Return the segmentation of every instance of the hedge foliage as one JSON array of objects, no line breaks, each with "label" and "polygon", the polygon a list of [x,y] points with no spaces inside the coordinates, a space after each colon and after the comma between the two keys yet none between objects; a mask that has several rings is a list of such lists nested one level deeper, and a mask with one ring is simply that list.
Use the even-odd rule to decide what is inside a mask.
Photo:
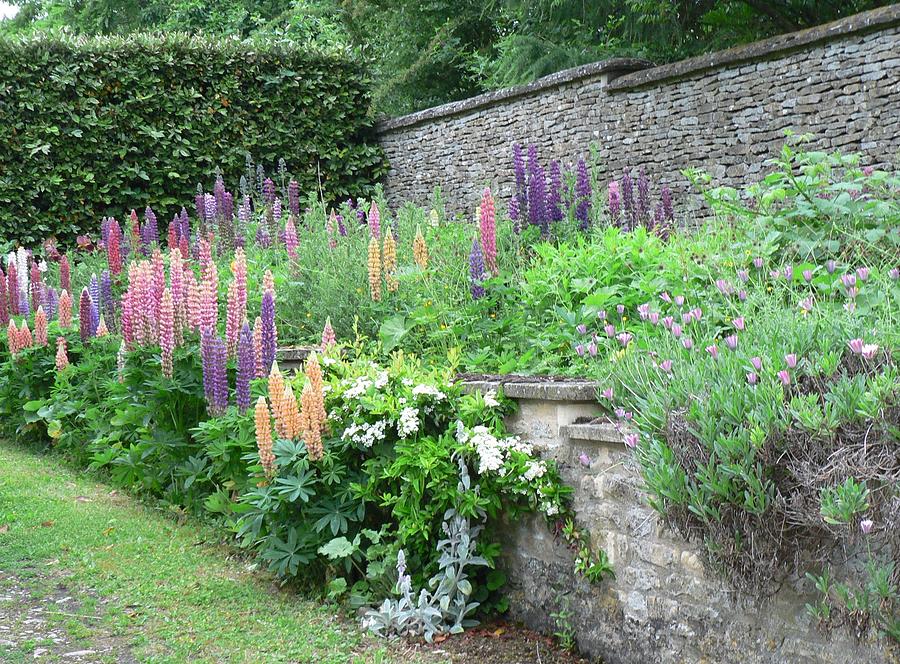
[{"label": "hedge foliage", "polygon": [[237,182],[245,167],[246,154],[270,168],[282,157],[304,192],[321,188],[329,199],[365,194],[387,166],[367,116],[368,82],[360,66],[344,57],[280,44],[268,46],[234,40],[220,40],[174,35],[80,39],[62,35],[0,40],[0,237],[30,244],[54,233],[63,240],[96,226],[100,216],[120,216],[150,204],[162,220],[192,200],[198,181],[211,188],[211,176],[218,166],[228,182]]}]

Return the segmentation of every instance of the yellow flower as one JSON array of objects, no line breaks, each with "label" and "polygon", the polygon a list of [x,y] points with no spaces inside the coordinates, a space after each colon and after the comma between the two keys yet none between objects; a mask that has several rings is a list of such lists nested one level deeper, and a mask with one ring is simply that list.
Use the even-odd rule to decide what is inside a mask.
[{"label": "yellow flower", "polygon": [[424,238],[419,227],[417,225],[416,234],[413,241],[413,253],[416,264],[423,270],[427,269],[429,257],[427,246]]},{"label": "yellow flower", "polygon": [[395,292],[399,288],[399,283],[394,274],[397,264],[396,244],[393,238],[393,233],[389,229],[385,234],[383,248],[383,270],[389,292]]},{"label": "yellow flower", "polygon": [[376,238],[372,237],[369,244],[368,253],[368,271],[370,291],[371,297],[373,301],[380,301],[381,297],[381,254],[379,245]]}]

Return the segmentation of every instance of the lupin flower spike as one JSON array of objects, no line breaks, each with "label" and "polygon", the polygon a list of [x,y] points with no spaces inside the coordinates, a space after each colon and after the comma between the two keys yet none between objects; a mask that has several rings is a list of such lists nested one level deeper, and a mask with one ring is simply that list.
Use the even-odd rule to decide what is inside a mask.
[{"label": "lupin flower spike", "polygon": [[256,403],[254,416],[256,440],[260,462],[266,476],[270,478],[275,475],[275,458],[273,452],[273,446],[271,420],[271,415],[268,406],[264,397],[260,396]]},{"label": "lupin flower spike", "polygon": [[175,345],[175,313],[172,295],[170,289],[166,288],[163,293],[160,310],[159,333],[159,341],[161,349],[162,373],[167,378],[172,378],[173,372],[173,356]]},{"label": "lupin flower spike", "polygon": [[336,336],[334,331],[330,322],[330,318],[326,318],[326,322],[322,332],[321,345],[324,348],[328,348],[336,344]]},{"label": "lupin flower spike", "polygon": [[380,301],[381,297],[381,257],[379,244],[377,238],[373,236],[370,240],[368,251],[368,274],[371,298],[376,302]]},{"label": "lupin flower spike", "polygon": [[79,302],[79,331],[82,342],[86,343],[93,335],[92,323],[91,319],[92,313],[92,302],[87,288],[83,288]]},{"label": "lupin flower spike", "polygon": [[499,273],[497,262],[495,205],[491,192],[489,188],[485,188],[483,192],[480,209],[480,232],[482,248],[487,269],[496,277]]},{"label": "lupin flower spike", "polygon": [[101,338],[109,335],[109,330],[106,324],[103,316],[101,315],[98,322],[97,327],[95,331],[95,337]]},{"label": "lupin flower spike", "polygon": [[376,202],[373,201],[368,214],[368,224],[371,238],[378,240],[380,237],[380,212]]},{"label": "lupin flower spike", "polygon": [[417,225],[416,234],[413,243],[413,253],[416,264],[423,270],[427,269],[429,258],[427,246],[424,236],[422,234],[421,230]]},{"label": "lupin flower spike", "polygon": [[277,343],[277,331],[275,319],[275,299],[274,292],[266,290],[263,295],[261,306],[261,328],[262,332],[261,345],[262,366],[264,371],[268,371],[275,362]]},{"label": "lupin flower spike", "polygon": [[245,322],[241,329],[237,350],[236,393],[237,405],[241,412],[246,412],[251,404],[250,384],[255,374],[255,365],[252,335],[249,325]]},{"label": "lupin flower spike", "polygon": [[383,250],[383,270],[386,284],[389,292],[395,292],[399,286],[399,282],[394,274],[396,269],[397,261],[396,246],[391,229],[389,227],[384,235]]},{"label": "lupin flower spike", "polygon": [[48,342],[48,322],[47,317],[42,306],[38,306],[34,323],[35,327],[34,334],[34,338],[36,345],[42,347],[47,346]]},{"label": "lupin flower spike", "polygon": [[263,365],[262,344],[262,318],[258,316],[255,320],[252,337],[253,341],[255,378],[262,378],[266,376]]},{"label": "lupin flower spike", "polygon": [[55,358],[55,367],[58,372],[63,371],[69,364],[67,353],[67,346],[65,338],[59,335],[56,340],[56,346],[57,346]]}]

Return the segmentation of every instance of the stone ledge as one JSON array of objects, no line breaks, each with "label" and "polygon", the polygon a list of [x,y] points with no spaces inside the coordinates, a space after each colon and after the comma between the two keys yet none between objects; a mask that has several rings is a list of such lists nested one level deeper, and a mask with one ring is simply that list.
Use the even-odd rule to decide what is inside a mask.
[{"label": "stone ledge", "polygon": [[570,440],[613,443],[624,444],[622,435],[611,422],[593,422],[589,423],[579,423],[564,425],[560,427],[560,435]]},{"label": "stone ledge", "polygon": [[398,129],[412,126],[436,119],[458,115],[480,108],[490,106],[519,97],[535,93],[567,83],[605,74],[611,79],[621,73],[630,72],[652,66],[650,61],[633,58],[613,58],[556,72],[527,84],[488,92],[462,100],[426,109],[407,115],[379,121],[376,125],[376,133],[383,134]]},{"label": "stone ledge", "polygon": [[900,23],[900,3],[849,16],[827,24],[762,40],[748,44],[626,74],[609,83],[605,88],[610,92],[630,90],[672,79],[685,78],[694,74],[743,62],[764,60],[787,51],[796,50],[816,43],[834,40],[846,35],[871,31]]},{"label": "stone ledge", "polygon": [[529,381],[520,377],[511,377],[507,380],[502,376],[495,379],[466,380],[462,382],[463,391],[471,393],[477,391],[485,392],[502,388],[503,394],[509,398],[514,399],[537,400],[559,402],[590,403],[596,403],[598,385],[595,381],[574,379],[570,380],[539,380]]}]

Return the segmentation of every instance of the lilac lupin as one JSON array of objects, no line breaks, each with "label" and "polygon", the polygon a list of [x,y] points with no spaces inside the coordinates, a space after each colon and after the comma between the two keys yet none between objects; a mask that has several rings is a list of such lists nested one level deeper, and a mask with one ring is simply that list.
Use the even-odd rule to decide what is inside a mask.
[{"label": "lilac lupin", "polygon": [[479,299],[485,295],[485,290],[483,284],[485,269],[484,259],[481,245],[476,236],[473,240],[472,248],[470,253],[469,262],[470,287],[472,298],[476,300]]},{"label": "lilac lupin", "polygon": [[204,390],[209,414],[214,417],[222,415],[227,410],[228,402],[228,388],[226,364],[227,353],[224,341],[217,335],[210,330],[204,330],[201,346]]},{"label": "lilac lupin", "polygon": [[263,295],[261,306],[262,332],[262,337],[261,352],[262,356],[264,373],[268,374],[275,360],[277,341],[277,331],[275,321],[275,299],[273,291],[266,291]]},{"label": "lilac lupin", "polygon": [[670,222],[673,222],[675,217],[674,212],[671,189],[667,186],[663,186],[661,192],[661,202],[664,218]]},{"label": "lilac lupin", "polygon": [[580,230],[587,230],[590,224],[590,213],[592,194],[592,189],[586,161],[582,158],[577,162],[576,173],[575,204],[576,205],[575,216],[579,223]]},{"label": "lilac lupin", "polygon": [[236,395],[236,401],[239,409],[243,412],[247,411],[251,404],[250,382],[254,379],[255,369],[255,364],[252,334],[248,323],[244,322],[239,338],[237,350]]},{"label": "lilac lupin", "polygon": [[276,189],[275,184],[271,178],[265,178],[263,182],[262,191],[265,202],[270,207],[274,206],[276,195]]},{"label": "lilac lupin", "polygon": [[562,176],[560,163],[557,159],[550,162],[550,173],[549,192],[547,198],[547,212],[549,221],[554,222],[560,221],[564,218],[562,203]]},{"label": "lilac lupin", "polygon": [[220,212],[224,209],[225,187],[223,178],[220,172],[217,176],[215,181],[213,190],[217,208]]},{"label": "lilac lupin", "polygon": [[116,327],[115,321],[116,305],[114,298],[112,289],[111,276],[109,270],[103,270],[100,279],[99,298],[104,319],[110,331],[115,331]]},{"label": "lilac lupin", "polygon": [[147,227],[147,238],[151,244],[159,244],[159,230],[157,217],[151,207],[147,206],[144,213],[145,223]]},{"label": "lilac lupin", "polygon": [[205,211],[205,198],[202,187],[199,183],[197,186],[197,192],[195,195],[195,214],[198,220],[202,224],[204,221],[206,216]]},{"label": "lilac lupin", "polygon": [[528,181],[528,219],[530,224],[540,227],[543,235],[547,235],[549,231],[546,204],[546,183],[543,169],[538,161],[536,146],[530,145],[528,149],[528,163],[527,167]]},{"label": "lilac lupin", "polygon": [[290,213],[295,216],[299,216],[300,212],[299,191],[299,184],[296,180],[291,179],[288,185],[288,204]]}]

